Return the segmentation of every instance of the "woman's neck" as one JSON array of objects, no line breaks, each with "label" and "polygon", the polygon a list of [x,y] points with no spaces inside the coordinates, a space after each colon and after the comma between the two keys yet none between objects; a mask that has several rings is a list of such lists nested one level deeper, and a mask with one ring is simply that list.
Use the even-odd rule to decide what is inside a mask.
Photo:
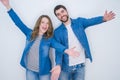
[{"label": "woman's neck", "polygon": [[45,33],[40,32],[39,31],[38,36],[41,36]]}]

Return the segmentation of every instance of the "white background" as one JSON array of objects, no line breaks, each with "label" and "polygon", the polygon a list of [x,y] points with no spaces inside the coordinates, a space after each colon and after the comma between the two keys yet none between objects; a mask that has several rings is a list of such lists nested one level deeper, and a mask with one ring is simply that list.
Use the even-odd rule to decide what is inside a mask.
[{"label": "white background", "polygon": [[[93,62],[91,63],[87,60],[86,67],[86,75],[85,80],[120,80],[120,31],[120,0],[10,0],[10,3],[12,7],[20,17],[26,25],[30,27],[31,28],[33,28],[36,21],[39,16],[43,14],[48,14],[51,18],[53,22],[53,24],[55,28],[60,24],[59,20],[55,17],[53,11],[54,7],[58,4],[62,4],[66,6],[70,15],[72,18],[81,17],[89,18],[97,16],[102,15],[104,14],[105,10],[111,11],[111,10],[116,13],[116,17],[115,19],[108,22],[93,26],[95,27],[86,28],[86,32],[89,42],[91,51],[93,58]],[[15,25],[9,17],[6,11],[7,11],[5,7],[0,3],[0,80],[25,80],[25,69],[21,67],[19,63],[21,58],[25,43],[25,37]]]}]

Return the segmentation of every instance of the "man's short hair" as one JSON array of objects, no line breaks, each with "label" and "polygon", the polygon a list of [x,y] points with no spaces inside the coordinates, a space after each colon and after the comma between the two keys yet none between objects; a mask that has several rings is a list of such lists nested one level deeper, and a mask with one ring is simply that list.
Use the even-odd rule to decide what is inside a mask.
[{"label": "man's short hair", "polygon": [[56,13],[56,9],[57,10],[61,8],[65,9],[67,11],[66,7],[62,5],[57,5],[54,9],[54,14],[56,15],[55,11]]}]

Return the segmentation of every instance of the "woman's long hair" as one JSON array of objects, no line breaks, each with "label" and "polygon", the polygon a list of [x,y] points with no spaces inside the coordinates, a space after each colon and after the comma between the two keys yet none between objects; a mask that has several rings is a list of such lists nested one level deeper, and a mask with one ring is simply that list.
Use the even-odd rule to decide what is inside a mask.
[{"label": "woman's long hair", "polygon": [[39,30],[39,26],[41,23],[42,18],[46,17],[49,21],[49,25],[48,30],[44,33],[43,37],[48,39],[49,38],[53,35],[53,25],[51,20],[49,16],[47,15],[41,15],[38,19],[36,23],[32,32],[31,39],[32,40],[33,40],[38,36]]}]

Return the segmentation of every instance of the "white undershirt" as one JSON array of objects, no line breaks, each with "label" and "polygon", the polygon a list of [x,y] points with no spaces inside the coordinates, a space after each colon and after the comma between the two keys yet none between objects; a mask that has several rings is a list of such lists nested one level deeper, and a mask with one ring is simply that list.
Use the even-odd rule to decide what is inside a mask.
[{"label": "white undershirt", "polygon": [[77,65],[78,64],[85,63],[85,54],[84,49],[81,44],[78,40],[73,31],[71,27],[71,24],[70,24],[66,26],[68,33],[68,42],[69,48],[71,48],[75,47],[75,50],[79,52],[80,54],[80,56],[76,57],[69,56],[69,66]]}]

